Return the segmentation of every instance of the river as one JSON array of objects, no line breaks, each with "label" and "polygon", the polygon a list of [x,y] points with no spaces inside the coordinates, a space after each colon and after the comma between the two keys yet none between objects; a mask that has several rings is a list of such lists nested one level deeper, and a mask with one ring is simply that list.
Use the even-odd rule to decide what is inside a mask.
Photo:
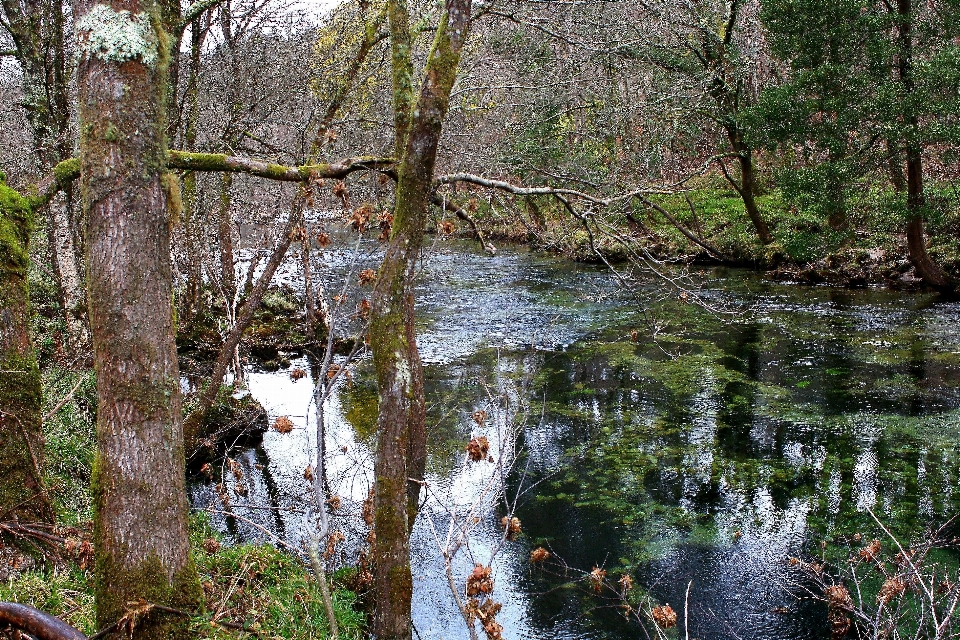
[{"label": "river", "polygon": [[[418,343],[426,368],[430,431],[427,502],[413,534],[414,622],[421,639],[468,637],[447,586],[440,550],[452,512],[462,516],[499,468],[505,469],[499,496],[514,500],[524,533],[505,544],[494,560],[495,590],[507,639],[637,638],[643,633],[621,615],[612,588],[596,595],[584,575],[596,566],[605,569],[611,584],[626,572],[659,603],[668,603],[680,613],[681,638],[686,601],[690,638],[796,640],[828,636],[824,607],[800,594],[787,564],[791,556],[805,557],[858,532],[873,536],[867,507],[905,539],[958,514],[960,463],[960,304],[920,294],[775,284],[745,271],[716,269],[694,272],[710,310],[668,294],[643,302],[625,291],[605,269],[508,248],[489,258],[464,241],[438,241],[426,260],[418,292]],[[284,414],[297,426],[291,434],[266,433],[262,445],[237,456],[250,478],[249,496],[232,504],[242,520],[216,515],[213,523],[233,540],[302,542],[303,469],[313,462],[312,376],[294,382],[288,371],[264,372],[251,365],[247,385],[273,419]],[[360,362],[327,406],[327,475],[343,504],[336,522],[348,536],[337,561],[354,563],[366,532],[356,515],[371,481],[376,394],[368,362]],[[474,559],[483,561],[500,540],[503,502],[482,504],[469,549],[461,550],[453,567],[461,588]],[[464,463],[464,447],[472,435],[488,435],[495,462]],[[327,287],[333,287],[351,259],[347,250],[325,253]],[[194,505],[216,504],[210,484],[193,486]],[[542,545],[551,551],[550,562],[531,566],[530,551]],[[292,262],[279,277],[303,289]],[[489,414],[481,427],[471,417],[479,409]],[[292,363],[310,372],[308,359]],[[654,282],[647,293],[666,290]]]}]

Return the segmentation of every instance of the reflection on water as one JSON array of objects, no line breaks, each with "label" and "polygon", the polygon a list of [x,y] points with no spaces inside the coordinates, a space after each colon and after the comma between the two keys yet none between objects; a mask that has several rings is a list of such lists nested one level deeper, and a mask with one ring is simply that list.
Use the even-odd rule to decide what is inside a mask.
[{"label": "reflection on water", "polygon": [[[492,259],[456,245],[430,258],[419,294],[420,344],[425,359],[432,428],[428,480],[460,502],[472,500],[471,483],[453,473],[472,430],[471,412],[488,401],[481,380],[494,387],[519,372],[532,380],[533,419],[526,421],[517,456],[529,471],[522,483],[540,482],[519,502],[525,535],[498,558],[496,595],[506,605],[499,618],[511,638],[634,638],[639,633],[615,610],[566,578],[528,567],[530,549],[545,544],[574,568],[606,567],[612,577],[628,571],[658,599],[681,611],[689,582],[690,638],[824,638],[825,617],[815,603],[795,597],[784,561],[871,527],[864,509],[872,508],[901,535],[910,537],[958,512],[954,486],[960,479],[957,446],[960,441],[960,306],[921,295],[771,285],[737,271],[715,271],[706,295],[739,308],[738,314],[714,316],[687,304],[658,310],[667,325],[655,343],[631,340],[630,329],[645,326],[639,309],[604,271],[510,250]],[[293,383],[284,373],[252,373],[249,388],[273,416],[288,414],[298,427],[291,436],[268,432],[261,447],[238,458],[252,480],[249,499],[266,510],[233,505],[241,520],[219,516],[216,524],[240,539],[270,539],[266,531],[299,545],[302,516],[297,511],[313,446],[310,378]],[[376,393],[363,366],[351,386],[336,393],[327,412],[328,472],[347,510],[357,509],[369,488]],[[416,626],[423,639],[467,637],[442,575],[442,561],[425,517],[414,532]],[[345,517],[339,525],[352,535],[342,558],[353,561],[366,533],[362,524]],[[476,540],[477,552],[497,538],[498,515],[490,512]],[[193,499],[201,505],[215,502],[211,487],[198,484]],[[444,515],[432,513],[437,529],[445,529]]]}]

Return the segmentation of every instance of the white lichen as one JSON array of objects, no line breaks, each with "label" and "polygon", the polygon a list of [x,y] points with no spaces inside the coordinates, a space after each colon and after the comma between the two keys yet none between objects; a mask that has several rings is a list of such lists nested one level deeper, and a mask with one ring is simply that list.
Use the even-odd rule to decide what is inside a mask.
[{"label": "white lichen", "polygon": [[76,29],[78,44],[77,53],[80,58],[88,57],[118,63],[139,59],[145,65],[153,67],[158,59],[158,41],[148,15],[142,11],[134,14],[126,10],[115,11],[112,7],[97,3],[76,23]]},{"label": "white lichen", "polygon": [[396,352],[395,357],[397,364],[397,372],[396,377],[397,383],[403,393],[407,394],[411,391],[412,383],[412,378],[410,369],[408,364],[402,353]]}]

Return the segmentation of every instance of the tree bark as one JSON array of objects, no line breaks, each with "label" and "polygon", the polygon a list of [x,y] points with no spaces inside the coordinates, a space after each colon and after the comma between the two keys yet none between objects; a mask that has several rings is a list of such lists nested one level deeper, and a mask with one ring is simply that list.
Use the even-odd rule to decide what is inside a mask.
[{"label": "tree bark", "polygon": [[[92,332],[98,396],[97,430],[98,454],[92,485],[96,509],[94,533],[97,558],[95,589],[97,625],[104,628],[123,617],[129,602],[144,601],[194,611],[204,602],[197,574],[190,556],[185,485],[180,384],[175,342],[168,200],[162,178],[165,167],[165,117],[168,52],[163,44],[167,38],[158,28],[160,6],[153,0],[77,0],[79,114],[81,125],[81,183],[87,222],[88,307]],[[185,620],[154,613],[130,626],[132,638],[185,638]],[[127,34],[123,45],[116,45],[116,32]],[[127,635],[118,629],[108,637]]]},{"label": "tree bark", "polygon": [[[201,239],[202,221],[198,219],[199,206],[196,171],[187,171],[183,177],[183,204],[182,227],[185,264],[182,269],[186,275],[186,284],[183,303],[181,307],[183,322],[189,323],[196,311],[199,304],[202,278],[201,260]],[[187,84],[185,92],[186,112],[186,120],[183,132],[184,148],[189,152],[196,151],[197,131],[199,120],[199,78],[201,62],[201,48],[206,34],[198,20],[191,23],[191,48]]]},{"label": "tree bark", "polygon": [[410,87],[409,20],[403,0],[393,0],[388,7],[392,33],[394,96],[397,149],[403,149],[398,169],[397,191],[393,225],[372,298],[370,340],[379,391],[378,442],[375,466],[375,500],[374,527],[376,535],[373,552],[375,610],[372,623],[372,635],[381,640],[409,640],[412,633],[411,614],[412,582],[409,552],[409,535],[415,519],[421,484],[413,480],[423,478],[426,456],[425,410],[422,366],[415,341],[413,285],[427,219],[438,144],[464,42],[469,29],[471,0],[446,0],[445,10],[427,63],[418,101],[413,109]]},{"label": "tree bark", "polygon": [[724,169],[724,175],[740,196],[744,204],[745,210],[753,225],[761,242],[765,245],[773,242],[773,237],[759,209],[755,197],[758,190],[758,186],[753,159],[752,149],[743,141],[743,132],[734,124],[730,123],[726,127],[727,135],[733,149],[736,153],[740,169],[740,181],[739,185]]},{"label": "tree bark", "polygon": [[30,259],[28,245],[33,222],[33,203],[5,185],[5,176],[0,172],[0,520],[18,519],[29,522],[53,523],[53,513],[43,487],[42,470],[44,441],[42,427],[41,378],[29,333],[30,323],[30,307],[27,274]]},{"label": "tree bark", "polygon": [[68,193],[59,194],[48,204],[48,220],[57,274],[60,280],[60,291],[64,320],[66,324],[70,350],[76,353],[89,349],[89,336],[85,322],[85,304],[81,273],[77,264],[70,212],[71,203]]}]

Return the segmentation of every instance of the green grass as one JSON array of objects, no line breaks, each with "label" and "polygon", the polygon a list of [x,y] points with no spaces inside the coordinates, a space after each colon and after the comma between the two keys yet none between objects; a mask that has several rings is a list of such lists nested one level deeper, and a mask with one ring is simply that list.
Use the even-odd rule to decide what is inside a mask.
[{"label": "green grass", "polygon": [[[218,539],[201,513],[191,519],[191,545],[206,598],[206,613],[193,619],[191,637],[221,640],[251,636],[245,632],[216,625],[211,619],[242,625],[258,631],[263,638],[290,640],[319,640],[328,637],[328,626],[318,586],[298,560],[268,545],[219,546],[210,542]],[[88,635],[96,633],[92,574],[71,564],[48,571],[32,571],[24,573],[7,583],[0,583],[0,600],[24,603],[58,616]],[[356,596],[334,582],[333,600],[341,636],[345,638],[361,638],[364,616],[356,609]]]}]

